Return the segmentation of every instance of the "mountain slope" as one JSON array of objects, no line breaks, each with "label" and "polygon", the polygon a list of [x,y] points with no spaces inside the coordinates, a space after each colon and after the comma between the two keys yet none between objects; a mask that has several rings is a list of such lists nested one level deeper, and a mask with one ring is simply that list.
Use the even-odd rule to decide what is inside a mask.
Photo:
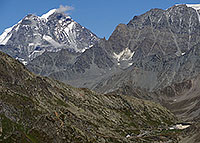
[{"label": "mountain slope", "polygon": [[[106,95],[101,95],[87,89],[77,89],[54,80],[38,76],[35,75],[26,70],[25,66],[0,51],[0,105],[1,103],[0,114],[0,141],[5,142],[84,142],[137,142],[142,140],[147,142],[150,141],[176,141],[178,132],[174,131],[165,135],[165,132],[171,124],[175,122],[175,117],[168,110],[157,104],[147,101],[128,96],[123,96],[114,94]],[[132,137],[129,138],[125,137],[128,135]]]},{"label": "mountain slope", "polygon": [[[101,42],[96,44],[82,53],[76,53],[76,56],[72,59],[75,59],[73,61],[69,60],[67,60],[70,54],[71,53],[65,54],[63,52],[62,56],[55,56],[57,55],[61,55],[62,51],[57,52],[45,53],[31,61],[27,66],[27,68],[37,74],[43,75],[44,76],[48,76],[53,78],[59,80],[77,87],[89,87],[91,88],[96,82],[100,80],[107,75],[120,70],[115,64],[113,58],[109,54],[104,48],[102,48],[100,44],[102,44],[105,42]],[[58,65],[54,64],[58,61],[63,61]],[[63,59],[67,59],[64,62]],[[66,67],[65,65],[71,65]],[[57,58],[52,58],[52,57],[56,57]],[[105,40],[101,40],[99,41],[103,41]]]},{"label": "mountain slope", "polygon": [[[166,107],[181,119],[188,120],[192,121],[199,117],[200,113],[199,108],[200,103],[199,86],[199,82],[200,70],[199,66],[200,49],[199,51],[200,44],[196,44],[188,53],[180,57],[179,57],[172,61],[164,64],[162,60],[156,64],[154,64],[154,67],[158,67],[161,65],[165,65],[163,69],[165,69],[159,72],[163,74],[157,74],[158,79],[156,78],[152,78],[151,75],[152,71],[147,70],[143,71],[139,68],[134,67],[130,67],[126,72],[123,72],[103,81],[98,85],[97,84],[96,90],[100,92],[111,92],[124,94],[137,97],[137,98],[144,99],[152,100],[161,104]],[[142,85],[142,83],[147,84],[151,83],[152,87],[156,84],[158,86],[151,91],[140,88]],[[140,83],[141,85],[140,87],[134,85]],[[158,81],[160,81],[158,85]]]}]

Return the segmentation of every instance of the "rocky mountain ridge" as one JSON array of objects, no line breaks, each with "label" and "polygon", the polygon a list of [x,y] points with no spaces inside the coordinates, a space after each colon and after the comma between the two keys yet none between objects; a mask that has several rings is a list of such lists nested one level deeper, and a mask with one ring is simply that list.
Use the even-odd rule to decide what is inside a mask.
[{"label": "rocky mountain ridge", "polygon": [[[72,68],[63,70],[54,71],[50,71],[44,76],[50,76],[54,78],[79,87],[88,87],[94,89],[98,88],[104,79],[108,79],[120,72],[126,73],[132,68],[140,69],[146,72],[146,76],[145,80],[140,80],[140,75],[135,75],[137,80],[143,83],[135,83],[134,87],[140,87],[151,91],[161,87],[167,86],[172,82],[171,78],[164,81],[166,83],[159,83],[169,77],[165,76],[159,77],[165,69],[167,64],[171,65],[176,59],[183,56],[190,51],[190,49],[196,45],[200,38],[200,27],[198,13],[199,15],[199,10],[192,5],[176,5],[166,10],[153,9],[142,15],[134,17],[127,25],[123,24],[119,24],[108,40],[101,39],[95,46],[88,49],[79,56],[73,64],[74,69]],[[47,67],[42,65],[38,67],[37,63],[41,60],[37,59],[37,58],[28,64],[28,68],[36,73],[40,73]],[[99,61],[103,64],[93,62],[93,59],[103,59]],[[152,84],[148,84],[152,77],[156,81]],[[77,82],[76,77],[82,77],[82,81]],[[89,80],[89,74],[92,74],[93,79]],[[99,55],[93,54],[101,51]],[[92,68],[97,66],[99,68]],[[70,70],[73,69],[73,72]]]}]

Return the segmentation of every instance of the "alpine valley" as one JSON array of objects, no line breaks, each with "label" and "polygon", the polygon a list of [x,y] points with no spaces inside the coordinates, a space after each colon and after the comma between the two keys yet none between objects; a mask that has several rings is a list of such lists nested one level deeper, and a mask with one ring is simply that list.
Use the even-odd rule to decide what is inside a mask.
[{"label": "alpine valley", "polygon": [[111,35],[108,40],[99,38],[92,32],[75,21],[68,15],[56,9],[51,10],[47,13],[41,16],[30,14],[26,16],[20,21],[12,27],[5,30],[0,37],[0,89],[0,142],[27,142],[34,143],[39,142],[72,143],[82,142],[89,143],[108,143],[112,142],[123,143],[141,142],[196,143],[200,142],[199,134],[200,128],[200,4],[179,4],[171,7],[165,10],[159,9],[153,9],[141,15],[133,17],[128,24],[119,24]]}]

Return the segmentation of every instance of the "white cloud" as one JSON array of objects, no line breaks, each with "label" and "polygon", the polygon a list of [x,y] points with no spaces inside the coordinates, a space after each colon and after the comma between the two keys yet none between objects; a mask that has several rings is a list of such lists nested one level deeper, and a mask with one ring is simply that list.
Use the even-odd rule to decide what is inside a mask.
[{"label": "white cloud", "polygon": [[57,9],[55,10],[59,13],[64,13],[68,11],[75,9],[74,8],[70,6],[66,6],[60,5],[61,6]]}]

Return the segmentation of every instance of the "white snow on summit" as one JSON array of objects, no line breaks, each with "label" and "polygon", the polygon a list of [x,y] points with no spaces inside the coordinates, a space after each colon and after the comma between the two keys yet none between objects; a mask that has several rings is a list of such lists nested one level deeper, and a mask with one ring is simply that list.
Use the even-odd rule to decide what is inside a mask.
[{"label": "white snow on summit", "polygon": [[200,4],[186,4],[187,7],[191,7],[196,10],[200,10]]},{"label": "white snow on summit", "polygon": [[0,34],[0,44],[5,45],[12,35],[10,32],[11,32],[13,27],[12,27],[5,29],[5,30],[1,36]]},{"label": "white snow on summit", "polygon": [[56,12],[56,9],[53,9],[48,12],[42,15],[41,18],[47,19],[49,16]]},{"label": "white snow on summit", "polygon": [[186,4],[187,7],[191,7],[191,8],[195,9],[198,16],[199,21],[200,23],[200,4]]},{"label": "white snow on summit", "polygon": [[[65,13],[64,9],[71,9],[68,7],[62,7],[57,9],[53,9],[46,13],[40,16],[30,14],[26,16],[16,24],[11,27],[6,29],[0,36],[0,45],[9,45],[14,47],[18,49],[20,53],[27,52],[21,56],[17,57],[23,64],[27,64],[28,62],[32,60],[46,51],[56,52],[62,49],[71,49],[77,52],[83,52],[87,49],[92,47],[93,43],[98,39],[95,35],[91,33],[82,27],[69,16]],[[61,17],[54,17],[52,16],[57,13],[62,13]],[[47,24],[49,20],[52,20],[53,23]],[[88,34],[89,38],[85,37],[85,33]],[[24,36],[18,36],[22,34]],[[12,39],[11,37],[16,37]],[[91,43],[90,38],[92,41]],[[82,45],[83,42],[83,47]]]},{"label": "white snow on summit", "polygon": [[20,20],[18,23],[9,28],[5,29],[3,33],[0,35],[0,45],[6,45],[6,44],[12,35],[12,33],[11,32],[14,27],[16,32],[17,30],[18,32],[19,27],[19,23],[23,20]]}]

